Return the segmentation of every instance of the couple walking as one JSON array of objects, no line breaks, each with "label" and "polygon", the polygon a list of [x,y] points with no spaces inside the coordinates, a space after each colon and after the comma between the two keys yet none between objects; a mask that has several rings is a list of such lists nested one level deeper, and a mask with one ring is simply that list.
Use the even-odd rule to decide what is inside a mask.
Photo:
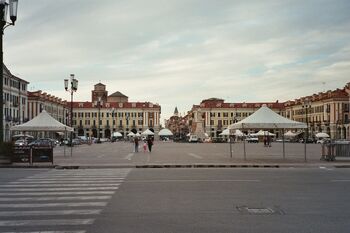
[{"label": "couple walking", "polygon": [[[147,146],[150,153],[152,150],[153,142],[154,138],[152,137],[148,137],[143,143],[143,148],[145,153],[147,150]],[[139,141],[140,141],[138,137],[136,137],[135,136],[134,141],[135,152],[138,152],[139,145]]]}]

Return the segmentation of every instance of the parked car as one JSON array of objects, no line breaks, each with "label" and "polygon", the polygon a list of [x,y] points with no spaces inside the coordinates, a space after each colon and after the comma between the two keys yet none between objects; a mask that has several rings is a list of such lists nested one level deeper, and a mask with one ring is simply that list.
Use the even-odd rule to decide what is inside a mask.
[{"label": "parked car", "polygon": [[54,147],[54,142],[50,139],[45,138],[41,139],[38,139],[28,144],[30,146],[41,146]]},{"label": "parked car", "polygon": [[28,141],[23,139],[18,139],[17,141],[16,139],[15,146],[24,146],[28,144]]},{"label": "parked car", "polygon": [[260,140],[256,137],[247,137],[245,140],[249,143],[258,143],[259,141]]},{"label": "parked car", "polygon": [[187,140],[191,143],[192,142],[198,142],[198,138],[197,135],[190,135],[189,140]]},{"label": "parked car", "polygon": [[212,137],[212,142],[215,143],[223,143],[227,141],[223,138],[221,137],[214,137],[213,139]]},{"label": "parked car", "polygon": [[317,143],[319,144],[323,144],[331,141],[330,140],[329,138],[324,138],[322,139],[317,140],[316,144]]},{"label": "parked car", "polygon": [[[308,138],[306,142],[307,143],[316,143],[317,141],[316,140],[312,138]],[[304,143],[304,138],[300,138],[299,141],[300,143]]]}]

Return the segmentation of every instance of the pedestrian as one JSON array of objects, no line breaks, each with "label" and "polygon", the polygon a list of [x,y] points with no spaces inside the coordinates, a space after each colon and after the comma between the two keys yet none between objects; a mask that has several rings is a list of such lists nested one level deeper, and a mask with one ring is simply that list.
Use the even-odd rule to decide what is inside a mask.
[{"label": "pedestrian", "polygon": [[135,137],[134,139],[135,153],[139,152],[138,151],[139,144],[139,140],[138,137]]},{"label": "pedestrian", "polygon": [[267,136],[264,136],[263,140],[264,142],[264,147],[268,146],[267,145]]},{"label": "pedestrian", "polygon": [[144,154],[147,150],[147,142],[145,140],[143,143],[143,146]]},{"label": "pedestrian", "polygon": [[147,141],[149,153],[150,152],[152,151],[153,141],[151,137],[148,137]]},{"label": "pedestrian", "polygon": [[271,147],[271,137],[269,136],[267,136],[267,146],[270,147]]}]

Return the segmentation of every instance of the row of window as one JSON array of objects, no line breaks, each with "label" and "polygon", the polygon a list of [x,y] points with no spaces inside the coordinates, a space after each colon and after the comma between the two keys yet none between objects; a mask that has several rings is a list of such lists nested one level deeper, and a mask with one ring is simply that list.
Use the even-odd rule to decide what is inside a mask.
[{"label": "row of window", "polygon": [[[106,112],[108,113],[100,112],[100,117],[104,118],[106,115],[107,119],[108,117],[112,117],[113,118],[119,116],[117,117],[121,118],[125,116],[127,118],[135,118],[137,117],[142,118],[144,114],[141,112],[142,113],[130,112],[120,112],[116,113],[110,112],[112,113]],[[98,112],[74,112],[73,114],[75,118],[77,117],[81,118],[85,117],[86,118],[94,117],[97,118],[98,116]],[[153,118],[153,114],[149,115],[149,118]]]},{"label": "row of window", "polygon": [[[17,104],[19,103],[19,96],[13,95],[9,93],[5,92],[3,94],[3,98],[4,102],[7,101]],[[21,97],[21,101],[24,106],[26,103],[26,99],[25,97]]]},{"label": "row of window", "polygon": [[4,85],[16,88],[17,89],[21,89],[22,91],[26,91],[27,85],[24,83],[21,84],[18,80],[14,80],[7,77],[5,77],[4,80]]},{"label": "row of window", "polygon": [[235,112],[221,112],[223,113],[219,112],[211,112],[210,115],[210,117],[229,117],[233,118],[234,116],[237,117],[246,117],[251,115],[253,113],[251,112],[236,112],[236,114],[233,113]]},{"label": "row of window", "polygon": [[[130,126],[129,125],[135,127],[137,121],[138,125],[143,125],[143,121],[141,120],[137,120],[139,121],[133,120],[131,121],[127,120],[126,122],[126,126]],[[111,121],[107,120],[106,121],[106,125],[109,126],[123,126],[123,121],[121,120],[119,121],[119,125],[116,125],[116,120]],[[98,126],[97,123],[99,121],[95,120],[85,120],[85,126]],[[82,126],[83,124],[83,120],[79,120],[79,126]],[[77,126],[77,120],[73,120],[73,125]],[[153,126],[153,122],[151,119],[150,124],[150,126],[154,127]],[[101,127],[103,125],[103,121],[101,120],[100,119],[100,123]],[[111,123],[113,124],[110,124]],[[131,122],[131,125],[130,124]]]}]

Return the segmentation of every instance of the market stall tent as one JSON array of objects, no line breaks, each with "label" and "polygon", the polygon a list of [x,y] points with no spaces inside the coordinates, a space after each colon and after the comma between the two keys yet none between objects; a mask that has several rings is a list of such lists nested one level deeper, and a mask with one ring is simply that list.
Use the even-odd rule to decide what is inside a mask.
[{"label": "market stall tent", "polygon": [[[288,119],[278,114],[269,108],[264,104],[263,106],[251,115],[244,119],[238,122],[233,124],[228,127],[230,129],[242,129],[240,130],[249,129],[282,129],[283,131],[286,129],[306,129],[307,125],[304,123]],[[283,157],[285,157],[285,150],[284,139],[283,142]],[[245,141],[244,142],[244,158],[246,158]],[[305,161],[306,159],[306,149],[305,150]],[[306,147],[306,143],[305,146]]]},{"label": "market stall tent", "polygon": [[165,129],[160,130],[158,134],[160,136],[172,136],[173,134],[169,129],[163,128]]},{"label": "market stall tent", "polygon": [[141,133],[141,135],[146,136],[150,135],[154,135],[154,134],[151,130],[147,129],[145,131]]},{"label": "market stall tent", "polygon": [[44,110],[42,110],[42,112],[36,116],[36,117],[29,121],[25,123],[20,125],[13,126],[9,129],[12,131],[20,131],[24,132],[27,131],[33,131],[31,132],[38,131],[48,131],[61,132],[68,131],[72,132],[73,128],[70,127],[63,124],[52,117]]}]

